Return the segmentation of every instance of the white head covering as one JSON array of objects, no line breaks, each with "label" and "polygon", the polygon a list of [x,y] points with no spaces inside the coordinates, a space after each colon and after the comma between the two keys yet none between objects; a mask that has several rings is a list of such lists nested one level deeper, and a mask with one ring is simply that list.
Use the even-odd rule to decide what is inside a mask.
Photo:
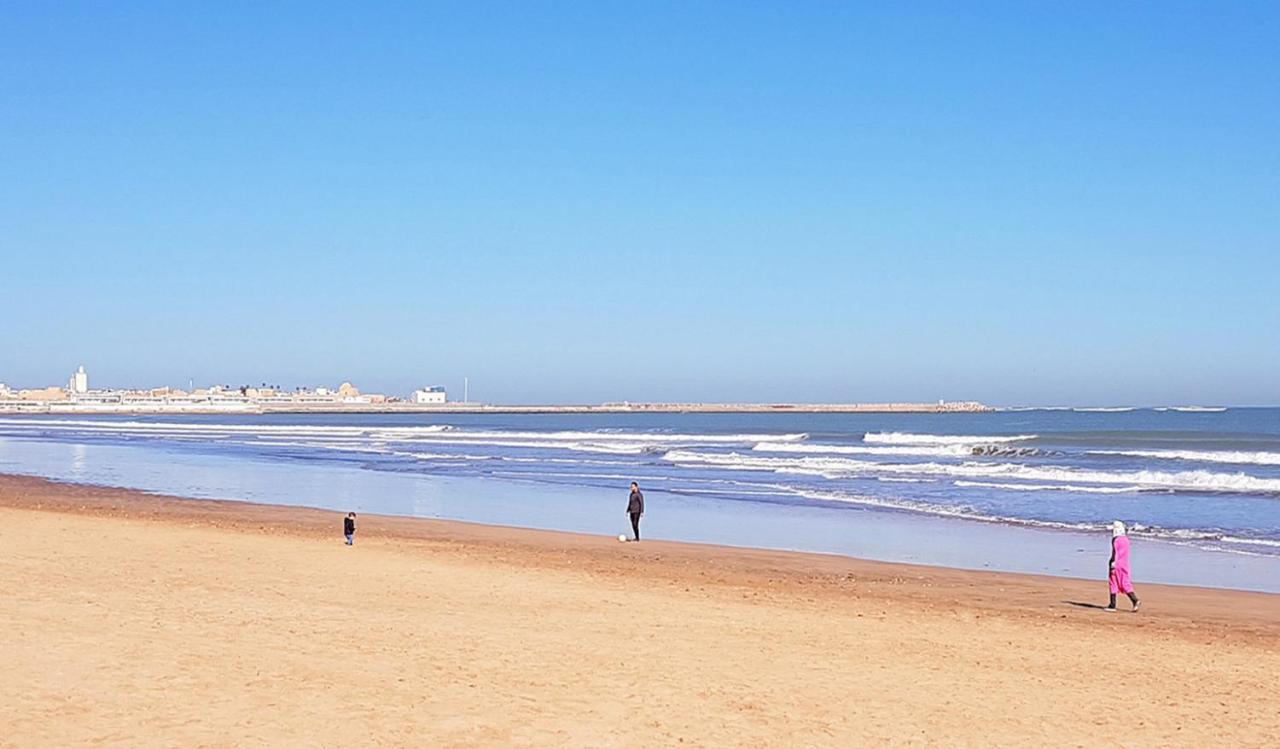
[{"label": "white head covering", "polygon": [[1124,524],[1122,521],[1116,520],[1111,525],[1111,529],[1113,538],[1126,535],[1126,529]]}]

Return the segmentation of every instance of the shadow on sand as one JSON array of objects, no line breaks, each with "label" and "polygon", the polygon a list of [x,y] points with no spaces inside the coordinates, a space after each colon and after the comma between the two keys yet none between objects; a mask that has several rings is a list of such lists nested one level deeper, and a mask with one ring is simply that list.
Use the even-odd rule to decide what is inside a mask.
[{"label": "shadow on sand", "polygon": [[1103,605],[1077,601],[1065,600],[1062,603],[1082,608],[1098,610],[1106,610],[1107,606]]}]

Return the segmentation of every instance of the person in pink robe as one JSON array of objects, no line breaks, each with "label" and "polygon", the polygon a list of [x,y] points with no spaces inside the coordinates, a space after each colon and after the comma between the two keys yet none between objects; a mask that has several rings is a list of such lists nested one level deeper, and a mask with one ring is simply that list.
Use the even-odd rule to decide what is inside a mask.
[{"label": "person in pink robe", "polygon": [[1127,535],[1125,526],[1122,522],[1117,520],[1112,523],[1112,551],[1109,564],[1110,601],[1106,610],[1110,612],[1116,611],[1116,598],[1118,593],[1125,593],[1129,598],[1132,604],[1132,611],[1138,611],[1140,604],[1132,583],[1130,561],[1130,540]]}]

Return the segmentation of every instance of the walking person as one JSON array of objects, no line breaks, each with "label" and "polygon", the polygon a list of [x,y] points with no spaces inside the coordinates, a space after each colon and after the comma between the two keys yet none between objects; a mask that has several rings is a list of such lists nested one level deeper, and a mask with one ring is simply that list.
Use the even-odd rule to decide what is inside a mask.
[{"label": "walking person", "polygon": [[627,509],[626,511],[630,518],[634,534],[634,541],[640,541],[640,520],[644,513],[644,498],[637,482],[632,482]]},{"label": "walking person", "polygon": [[350,546],[354,545],[354,537],[356,530],[356,514],[350,511],[344,519],[344,533],[346,540],[346,545]]},{"label": "walking person", "polygon": [[1140,605],[1140,601],[1136,594],[1131,579],[1130,556],[1130,540],[1127,535],[1125,526],[1120,520],[1112,522],[1112,550],[1109,565],[1110,600],[1106,611],[1115,613],[1117,593],[1125,593],[1131,601],[1133,612],[1138,612]]}]

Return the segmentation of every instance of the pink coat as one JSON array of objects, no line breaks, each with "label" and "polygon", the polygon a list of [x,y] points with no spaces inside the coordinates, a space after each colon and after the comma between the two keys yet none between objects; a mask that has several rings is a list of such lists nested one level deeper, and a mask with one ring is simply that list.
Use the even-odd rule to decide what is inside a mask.
[{"label": "pink coat", "polygon": [[1110,593],[1114,594],[1119,593],[1130,593],[1134,590],[1131,578],[1130,561],[1130,539],[1126,536],[1118,536],[1113,538],[1114,561],[1109,576]]}]

